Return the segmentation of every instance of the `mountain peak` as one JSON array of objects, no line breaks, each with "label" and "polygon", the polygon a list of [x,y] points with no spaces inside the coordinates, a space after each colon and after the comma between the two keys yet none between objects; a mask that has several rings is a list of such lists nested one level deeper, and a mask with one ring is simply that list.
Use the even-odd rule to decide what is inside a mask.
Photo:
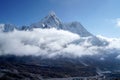
[{"label": "mountain peak", "polygon": [[50,11],[49,14],[41,21],[44,22],[46,21],[50,23],[60,24],[62,22],[60,20],[56,15],[54,11]]},{"label": "mountain peak", "polygon": [[54,11],[50,11],[48,15],[51,16],[56,16],[55,12]]},{"label": "mountain peak", "polygon": [[61,22],[57,16],[56,15],[54,11],[50,11],[48,15],[45,17],[39,22],[33,24],[30,26],[37,28],[52,28],[53,27],[58,29],[61,24]]}]

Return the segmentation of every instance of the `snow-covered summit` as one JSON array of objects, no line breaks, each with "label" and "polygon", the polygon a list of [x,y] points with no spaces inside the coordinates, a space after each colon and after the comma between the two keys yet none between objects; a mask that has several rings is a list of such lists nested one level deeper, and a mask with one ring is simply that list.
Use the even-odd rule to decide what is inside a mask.
[{"label": "snow-covered summit", "polygon": [[77,22],[65,23],[61,22],[59,18],[56,16],[55,12],[51,11],[53,12],[51,12],[45,17],[40,21],[31,25],[32,28],[54,28],[66,30],[71,32],[76,33],[83,37],[92,36],[92,34],[87,31],[80,23],[81,22]]},{"label": "snow-covered summit", "polygon": [[53,27],[58,29],[61,24],[61,22],[54,12],[53,11],[51,12],[44,18],[39,22],[32,24],[31,27],[36,28],[52,28]]}]

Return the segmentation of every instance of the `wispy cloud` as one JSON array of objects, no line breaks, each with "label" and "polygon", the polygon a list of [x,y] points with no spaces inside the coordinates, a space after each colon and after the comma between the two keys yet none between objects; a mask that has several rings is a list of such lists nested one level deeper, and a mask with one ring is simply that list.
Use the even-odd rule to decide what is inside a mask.
[{"label": "wispy cloud", "polygon": [[120,18],[115,18],[111,19],[105,19],[105,22],[115,27],[120,27]]},{"label": "wispy cloud", "polygon": [[116,21],[116,26],[119,27],[120,27],[120,18],[117,18]]}]

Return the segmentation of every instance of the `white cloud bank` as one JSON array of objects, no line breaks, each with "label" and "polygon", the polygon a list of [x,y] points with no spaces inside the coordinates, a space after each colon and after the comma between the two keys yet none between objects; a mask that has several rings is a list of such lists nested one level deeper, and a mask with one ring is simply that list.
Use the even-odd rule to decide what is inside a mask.
[{"label": "white cloud bank", "polygon": [[21,55],[37,55],[35,56],[40,55],[51,55],[55,54],[53,52],[57,53],[63,49],[64,47],[65,46],[71,42],[80,38],[77,34],[74,34],[67,31],[52,29],[35,29],[37,30],[29,31],[12,31],[14,32],[5,33],[1,32],[0,35],[0,55],[10,54]]},{"label": "white cloud bank", "polygon": [[[120,50],[120,39],[116,38],[108,38],[101,36],[96,36],[102,41],[106,41],[110,43],[106,46],[94,46],[88,41],[89,37],[80,37],[79,35],[69,32],[70,31],[58,30],[53,28],[51,29],[36,29],[32,31],[15,31],[6,33],[0,32],[0,55],[5,55],[9,54],[14,55],[20,55],[18,56],[27,55],[41,56],[50,57],[54,57],[58,55],[64,56],[67,57],[79,57],[83,55],[90,55],[99,54],[102,50],[102,52],[106,52],[106,50],[109,54],[109,51],[113,51],[112,52]],[[74,42],[78,41],[77,42],[77,43]],[[119,57],[118,55],[117,59]]]}]

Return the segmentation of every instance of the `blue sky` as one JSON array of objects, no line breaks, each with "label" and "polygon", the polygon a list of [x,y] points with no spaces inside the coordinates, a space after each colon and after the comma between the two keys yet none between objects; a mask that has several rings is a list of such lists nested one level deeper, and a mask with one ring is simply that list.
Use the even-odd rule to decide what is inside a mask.
[{"label": "blue sky", "polygon": [[47,15],[50,11],[54,11],[61,20],[61,21],[65,22],[78,21],[82,23],[82,24],[87,30],[96,35],[100,34],[101,35],[111,37],[120,37],[120,0],[0,0],[0,23],[9,23],[14,24],[19,26],[24,25],[28,25],[32,23],[37,22]]}]

